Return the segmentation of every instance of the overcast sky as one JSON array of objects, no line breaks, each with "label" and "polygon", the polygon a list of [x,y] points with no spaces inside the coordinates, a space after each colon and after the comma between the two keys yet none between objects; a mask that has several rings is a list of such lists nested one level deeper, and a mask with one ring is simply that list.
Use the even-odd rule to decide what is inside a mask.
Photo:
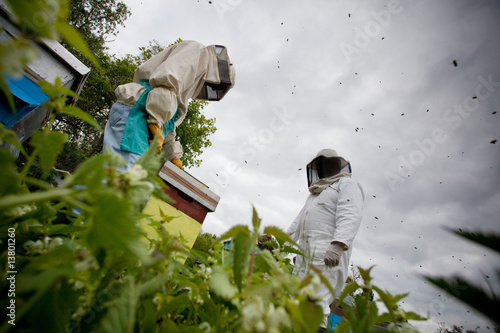
[{"label": "overcast sky", "polygon": [[461,1],[359,0],[355,1],[201,0],[125,0],[133,14],[109,47],[117,55],[138,54],[138,48],[155,39],[165,46],[179,38],[226,46],[236,70],[236,85],[221,102],[212,102],[205,110],[207,116],[216,118],[217,133],[210,137],[213,146],[205,150],[201,168],[186,170],[222,197],[215,213],[208,214],[202,231],[220,235],[235,224],[251,224],[251,205],[255,206],[265,225],[274,225],[286,229],[301,209],[308,195],[305,166],[321,148],[333,148],[352,163],[354,177],[363,185],[365,193],[364,218],[355,242],[351,260],[355,265],[367,268],[373,264],[374,283],[394,293],[410,293],[402,307],[431,318],[427,323],[412,322],[424,332],[435,332],[438,322],[470,328],[481,325],[481,332],[493,332],[489,322],[454,298],[430,286],[421,278],[422,274],[449,276],[459,274],[482,286],[491,283],[498,292],[499,283],[493,270],[500,268],[500,256],[443,230],[444,226],[474,231],[500,232],[500,141],[500,86],[500,1]]}]

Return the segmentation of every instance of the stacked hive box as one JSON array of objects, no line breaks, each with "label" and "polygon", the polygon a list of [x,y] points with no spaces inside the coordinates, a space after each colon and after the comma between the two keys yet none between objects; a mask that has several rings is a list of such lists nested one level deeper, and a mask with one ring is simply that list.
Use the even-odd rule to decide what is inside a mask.
[{"label": "stacked hive box", "polygon": [[[154,220],[160,222],[163,226],[171,235],[181,236],[186,239],[188,247],[192,247],[201,229],[204,220],[208,212],[214,212],[219,201],[220,197],[208,189],[205,185],[185,171],[180,169],[168,160],[163,166],[158,174],[165,183],[164,191],[172,200],[172,202],[165,202],[154,197],[151,198],[143,212],[148,215]],[[148,238],[156,238],[157,233],[147,220],[144,220],[140,223],[147,234]],[[172,218],[168,221],[165,221],[165,216]]]}]

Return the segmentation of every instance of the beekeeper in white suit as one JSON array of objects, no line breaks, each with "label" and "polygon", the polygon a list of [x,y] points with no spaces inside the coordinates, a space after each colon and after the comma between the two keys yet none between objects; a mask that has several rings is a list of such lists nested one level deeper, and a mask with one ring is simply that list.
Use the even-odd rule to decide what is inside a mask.
[{"label": "beekeeper in white suit", "polygon": [[103,150],[108,149],[124,157],[127,162],[127,167],[133,164],[146,150],[155,137],[159,136],[157,151],[162,151],[164,158],[171,161],[176,165],[181,168],[182,145],[175,139],[175,128],[181,124],[186,116],[189,99],[193,98],[211,101],[219,101],[234,86],[235,78],[234,70],[225,47],[218,45],[205,46],[195,41],[184,41],[173,45],[155,55],[137,68],[134,74],[133,82],[118,86],[115,91],[117,99],[110,111],[110,116],[105,128]]},{"label": "beekeeper in white suit", "polygon": [[316,295],[320,296],[324,315],[322,327],[326,329],[330,312],[330,306],[335,296],[339,297],[348,276],[348,270],[353,241],[358,231],[362,218],[362,207],[364,199],[364,193],[360,184],[355,180],[351,178],[351,170],[350,163],[331,149],[323,149],[317,155],[307,166],[307,175],[310,194],[304,206],[287,231],[303,250],[304,256],[297,256],[294,273],[303,278],[309,271],[309,264],[321,270],[335,292],[333,296],[322,283]]}]

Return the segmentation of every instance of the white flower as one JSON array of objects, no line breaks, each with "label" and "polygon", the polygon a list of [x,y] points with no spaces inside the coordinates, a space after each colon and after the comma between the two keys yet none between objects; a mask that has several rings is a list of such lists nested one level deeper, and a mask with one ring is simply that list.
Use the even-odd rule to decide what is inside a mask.
[{"label": "white flower", "polygon": [[36,242],[30,240],[30,241],[25,242],[24,245],[23,245],[26,250],[28,255],[39,254],[43,253],[44,251],[44,244],[41,240],[37,240]]},{"label": "white flower", "polygon": [[126,176],[130,181],[131,184],[134,185],[141,181],[141,180],[146,178],[148,174],[146,170],[139,164],[135,164],[133,165],[127,169]]},{"label": "white flower", "polygon": [[283,307],[278,307],[276,310],[273,304],[270,304],[269,308],[267,312],[267,313],[266,323],[269,330],[275,329],[277,333],[278,332],[281,325],[291,328],[292,326],[290,319],[286,311]]},{"label": "white flower", "polygon": [[266,326],[263,320],[259,320],[255,325],[255,330],[258,332],[265,332],[266,330]]},{"label": "white flower", "polygon": [[72,314],[71,318],[74,320],[75,320],[84,316],[86,312],[87,311],[83,308],[85,307],[80,306],[77,310],[77,311]]},{"label": "white flower", "polygon": [[313,285],[313,290],[317,291],[321,283],[321,280],[319,276],[318,275],[314,275],[311,281],[312,287]]},{"label": "white flower", "polygon": [[141,186],[146,187],[149,192],[152,192],[154,190],[154,186],[152,182],[146,181],[137,181],[139,182],[131,183],[131,184],[135,186]]},{"label": "white flower", "polygon": [[77,280],[76,280],[74,284],[74,289],[78,290],[83,288],[84,286],[84,285],[81,281]]},{"label": "white flower", "polygon": [[97,262],[94,257],[90,256],[88,256],[83,260],[74,264],[74,267],[75,271],[84,271],[89,269],[93,269],[95,270],[99,268]]},{"label": "white flower", "polygon": [[203,264],[201,264],[198,269],[199,276],[201,276],[204,280],[208,280],[210,278],[212,270],[210,267],[207,267]]},{"label": "white flower", "polygon": [[[46,246],[48,250],[50,250],[54,248],[62,245],[63,243],[63,242],[62,238],[58,237],[57,237],[53,239],[52,240],[48,237],[46,237]],[[47,239],[48,238],[48,241]]]},{"label": "white flower", "polygon": [[257,331],[262,331],[262,325],[265,331],[265,324],[262,319],[265,313],[264,309],[264,305],[262,300],[259,296],[257,298],[249,300],[249,303],[245,304],[242,310],[242,323],[243,329],[247,331],[251,331],[254,329]]},{"label": "white flower", "polygon": [[210,333],[211,331],[211,327],[209,323],[207,322],[202,322],[198,327],[199,329],[204,331],[204,333]]},{"label": "white flower", "polygon": [[13,207],[6,212],[5,214],[10,217],[19,217],[24,215],[36,209],[36,206],[32,205],[22,205],[14,207]]}]

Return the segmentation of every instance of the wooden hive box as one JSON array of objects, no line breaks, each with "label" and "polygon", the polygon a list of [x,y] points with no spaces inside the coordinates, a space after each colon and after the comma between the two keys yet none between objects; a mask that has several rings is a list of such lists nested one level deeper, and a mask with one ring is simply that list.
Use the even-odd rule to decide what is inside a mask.
[{"label": "wooden hive box", "polygon": [[[149,215],[154,220],[160,222],[165,229],[172,235],[181,236],[186,240],[189,247],[192,247],[201,229],[204,220],[208,212],[214,212],[221,197],[210,191],[208,187],[184,170],[179,168],[169,161],[166,161],[157,175],[165,182],[164,192],[174,201],[169,203],[152,197],[144,209],[144,213]],[[158,234],[154,228],[147,220],[142,220],[141,225],[146,232],[148,238],[156,239]],[[171,221],[165,221],[165,216],[171,217]]]}]

